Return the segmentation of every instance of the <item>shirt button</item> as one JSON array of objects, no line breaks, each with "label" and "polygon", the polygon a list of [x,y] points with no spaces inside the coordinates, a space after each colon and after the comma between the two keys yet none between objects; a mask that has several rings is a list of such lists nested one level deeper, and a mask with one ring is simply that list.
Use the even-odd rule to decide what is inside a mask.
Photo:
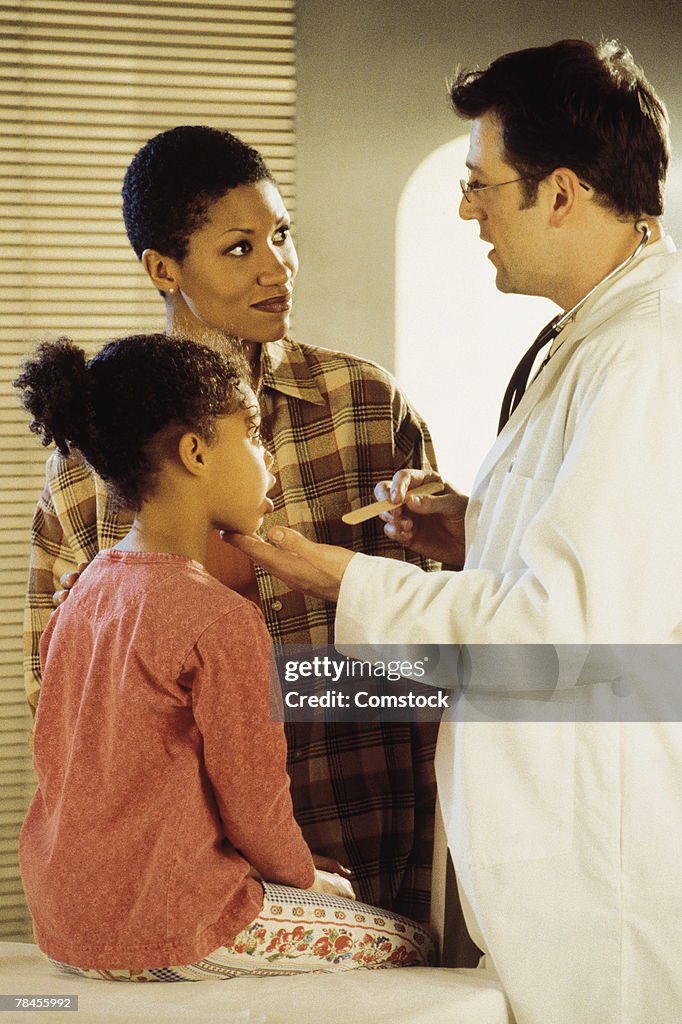
[{"label": "shirt button", "polygon": [[272,610],[277,612],[281,610],[283,606],[280,600],[277,599],[272,601],[271,606]]}]

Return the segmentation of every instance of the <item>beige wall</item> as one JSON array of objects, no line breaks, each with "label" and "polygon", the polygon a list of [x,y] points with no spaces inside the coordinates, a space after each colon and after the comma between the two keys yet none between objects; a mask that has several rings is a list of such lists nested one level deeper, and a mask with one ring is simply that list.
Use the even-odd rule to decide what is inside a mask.
[{"label": "beige wall", "polygon": [[[485,64],[502,52],[576,36],[597,40],[602,34],[616,37],[628,45],[668,105],[680,157],[668,191],[668,224],[682,247],[682,83],[679,72],[682,49],[682,9],[677,0],[575,0],[566,6],[539,0],[496,2],[492,0],[369,0],[353,3],[336,0],[298,0],[297,237],[302,263],[299,279],[296,324],[298,337],[309,342],[346,349],[374,358],[389,368],[394,368],[394,223],[398,199],[409,176],[424,157],[459,131],[461,126],[449,109],[444,81],[456,64]],[[458,185],[453,180],[453,217],[458,204]]]}]

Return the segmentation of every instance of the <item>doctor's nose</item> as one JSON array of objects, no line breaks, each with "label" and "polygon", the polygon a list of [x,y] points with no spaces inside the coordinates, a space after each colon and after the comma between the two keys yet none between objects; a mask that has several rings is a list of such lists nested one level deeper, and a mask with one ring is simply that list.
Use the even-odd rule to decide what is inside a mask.
[{"label": "doctor's nose", "polygon": [[458,212],[461,219],[466,220],[480,220],[482,216],[482,209],[474,198],[467,200],[463,195],[460,200]]}]

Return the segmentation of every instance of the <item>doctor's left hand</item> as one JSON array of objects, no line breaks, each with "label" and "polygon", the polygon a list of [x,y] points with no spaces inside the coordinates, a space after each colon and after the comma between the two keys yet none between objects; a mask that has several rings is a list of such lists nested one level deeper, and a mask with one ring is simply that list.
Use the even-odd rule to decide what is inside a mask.
[{"label": "doctor's left hand", "polygon": [[328,601],[337,601],[342,578],[354,553],[340,547],[312,542],[296,531],[283,527],[273,527],[268,534],[268,543],[257,537],[222,532],[222,538],[294,589]]}]

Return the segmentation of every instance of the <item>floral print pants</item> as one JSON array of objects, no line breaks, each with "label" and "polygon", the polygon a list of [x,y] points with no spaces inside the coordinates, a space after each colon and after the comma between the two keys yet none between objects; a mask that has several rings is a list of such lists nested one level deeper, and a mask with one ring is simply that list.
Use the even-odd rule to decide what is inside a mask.
[{"label": "floral print pants", "polygon": [[232,978],[247,975],[278,975],[308,972],[321,973],[344,971],[359,968],[382,968],[435,964],[434,946],[428,931],[422,926],[402,916],[347,899],[317,892],[263,883],[264,899],[262,912],[227,946],[220,947],[193,964],[134,970],[104,970],[80,968],[52,961],[62,971],[70,974],[107,980],[134,981],[195,981]]}]

